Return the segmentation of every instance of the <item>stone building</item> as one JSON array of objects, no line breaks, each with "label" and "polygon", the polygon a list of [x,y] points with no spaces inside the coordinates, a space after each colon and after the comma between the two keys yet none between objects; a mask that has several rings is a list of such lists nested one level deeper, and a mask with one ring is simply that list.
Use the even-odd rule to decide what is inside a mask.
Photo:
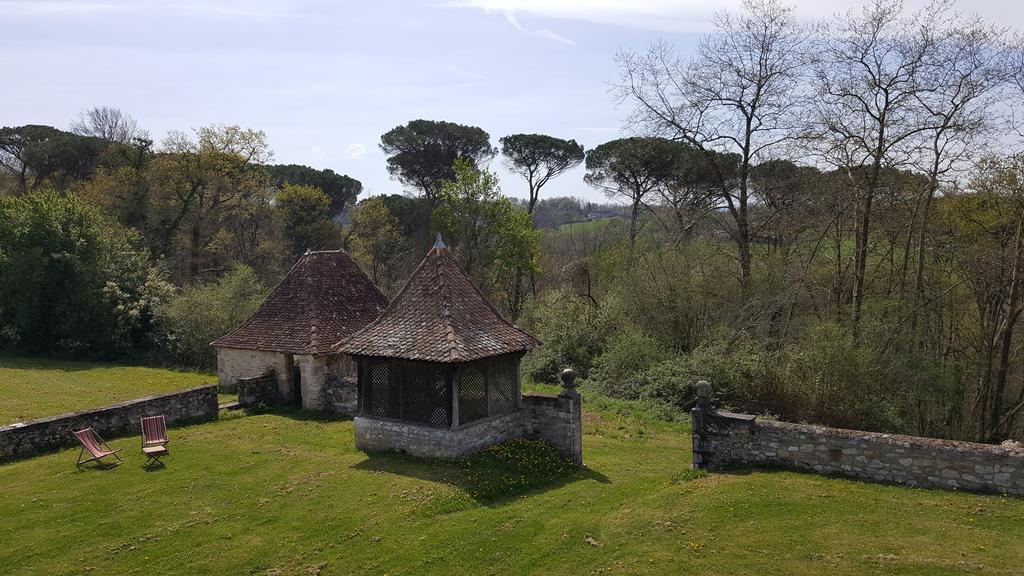
[{"label": "stone building", "polygon": [[[514,437],[535,436],[526,427],[553,430],[549,416],[558,417],[557,398],[526,399],[520,394],[520,360],[525,353],[541,342],[504,319],[476,288],[439,239],[380,318],[339,345],[337,350],[355,357],[358,367],[359,405],[354,424],[357,448],[372,450],[400,450],[417,456],[456,457]],[[573,418],[571,406],[565,413],[567,422]],[[578,417],[578,394],[575,407]],[[524,400],[531,406],[524,409]]]},{"label": "stone building", "polygon": [[218,350],[218,379],[222,388],[232,390],[239,380],[260,377],[272,369],[277,379],[277,400],[313,410],[331,409],[344,412],[354,410],[356,369],[351,357],[334,351],[335,345],[364,328],[387,307],[387,299],[345,251],[309,251],[301,257],[255,313],[233,331],[211,343]]}]

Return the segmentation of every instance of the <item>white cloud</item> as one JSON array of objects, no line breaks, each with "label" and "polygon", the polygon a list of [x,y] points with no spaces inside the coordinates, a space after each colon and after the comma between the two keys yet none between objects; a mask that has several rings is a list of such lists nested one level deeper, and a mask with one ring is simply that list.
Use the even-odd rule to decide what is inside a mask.
[{"label": "white cloud", "polygon": [[[712,30],[711,17],[722,10],[736,12],[742,9],[742,0],[476,0],[446,0],[443,6],[454,8],[468,8],[494,12],[525,14],[541,18],[567,20],[597,24],[620,26],[671,33],[703,33]],[[1024,11],[1019,10],[1019,0],[959,0],[956,7],[959,11],[967,14],[976,13],[989,21],[1009,26],[1024,26]],[[798,16],[804,19],[823,19],[863,6],[865,0],[790,0]],[[903,0],[907,16],[928,5],[930,0]]]},{"label": "white cloud", "polygon": [[362,144],[354,143],[348,145],[345,149],[343,153],[345,157],[355,160],[361,160],[366,150],[366,146]]},{"label": "white cloud", "polygon": [[506,19],[512,26],[521,31],[544,38],[569,45],[578,47],[577,43],[546,28],[536,29],[528,29],[520,23],[513,10],[504,10],[503,12]]},{"label": "white cloud", "polygon": [[[527,14],[543,18],[569,20],[672,32],[708,31],[710,18],[713,13],[724,8],[731,10],[739,7],[742,0],[730,0],[711,2],[703,0],[469,0],[451,0],[445,5],[450,7],[482,9],[487,12],[499,11],[507,14]],[[529,32],[547,37],[550,30],[542,29]]]},{"label": "white cloud", "polygon": [[327,155],[325,150],[319,146],[314,146],[308,149],[308,153],[310,156],[318,160],[323,160]]}]

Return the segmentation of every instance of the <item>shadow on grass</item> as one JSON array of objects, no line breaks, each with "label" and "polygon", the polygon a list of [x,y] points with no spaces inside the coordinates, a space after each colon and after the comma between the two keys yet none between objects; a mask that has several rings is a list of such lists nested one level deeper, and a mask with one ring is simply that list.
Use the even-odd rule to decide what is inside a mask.
[{"label": "shadow on grass", "polygon": [[453,460],[419,458],[396,452],[367,452],[367,458],[351,467],[364,471],[393,474],[448,485],[456,489],[426,503],[424,510],[428,515],[445,514],[477,505],[496,508],[524,496],[541,493],[579,481],[589,480],[601,483],[611,483],[605,475],[593,469],[577,466],[560,456],[551,445],[541,441],[518,439],[493,446],[471,455]]},{"label": "shadow on grass", "polygon": [[265,414],[270,414],[287,418],[298,421],[323,422],[343,422],[352,421],[352,416],[341,414],[315,410],[304,410],[298,407],[293,407],[273,406],[275,407],[253,408],[243,408],[242,412],[252,415]]}]

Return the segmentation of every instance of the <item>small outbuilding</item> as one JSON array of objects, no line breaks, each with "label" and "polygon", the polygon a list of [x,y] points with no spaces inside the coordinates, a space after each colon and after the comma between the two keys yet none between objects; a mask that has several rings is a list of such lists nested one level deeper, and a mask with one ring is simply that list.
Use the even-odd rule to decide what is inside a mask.
[{"label": "small outbuilding", "polygon": [[211,343],[218,350],[218,377],[221,387],[229,390],[235,387],[239,379],[258,378],[272,369],[278,380],[277,400],[314,410],[332,409],[354,412],[356,401],[356,367],[351,357],[334,351],[335,344],[364,328],[386,308],[388,300],[344,250],[331,251],[309,251],[302,256],[254,314],[233,331]]},{"label": "small outbuilding", "polygon": [[369,450],[398,450],[421,456],[448,457],[459,456],[508,439],[524,435],[523,399],[520,392],[520,359],[541,342],[503,318],[481,294],[438,236],[436,243],[380,317],[338,345],[336,351],[355,357],[358,368],[358,414],[354,422],[357,447]]}]

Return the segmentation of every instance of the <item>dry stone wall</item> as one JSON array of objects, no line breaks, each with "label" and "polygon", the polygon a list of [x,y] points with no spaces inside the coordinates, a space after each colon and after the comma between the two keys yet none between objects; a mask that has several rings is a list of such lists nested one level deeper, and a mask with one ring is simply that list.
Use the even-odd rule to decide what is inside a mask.
[{"label": "dry stone wall", "polygon": [[207,385],[177,392],[128,401],[101,408],[34,420],[0,427],[0,462],[6,462],[61,448],[78,445],[73,432],[90,426],[106,438],[122,435],[141,434],[140,418],[145,416],[164,415],[168,424],[184,421],[201,421],[217,419],[218,410],[217,385]]},{"label": "dry stone wall", "polygon": [[714,470],[735,467],[761,466],[846,476],[868,481],[917,487],[950,489],[1024,496],[1024,449],[992,445],[838,429],[819,426],[760,420],[753,416],[718,412],[705,404],[692,410],[694,467]]}]

